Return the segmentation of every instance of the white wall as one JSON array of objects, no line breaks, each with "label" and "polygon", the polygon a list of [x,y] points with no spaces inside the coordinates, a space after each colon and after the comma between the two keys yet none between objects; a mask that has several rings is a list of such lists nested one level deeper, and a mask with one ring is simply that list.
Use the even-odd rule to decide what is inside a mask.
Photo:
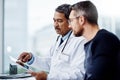
[{"label": "white wall", "polygon": [[4,72],[3,71],[3,0],[0,0],[0,73]]}]

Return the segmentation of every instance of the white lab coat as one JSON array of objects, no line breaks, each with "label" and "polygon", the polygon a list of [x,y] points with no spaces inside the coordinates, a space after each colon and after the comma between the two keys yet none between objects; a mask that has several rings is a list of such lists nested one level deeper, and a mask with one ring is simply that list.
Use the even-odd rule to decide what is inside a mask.
[{"label": "white lab coat", "polygon": [[32,66],[36,67],[36,66],[40,68],[45,71],[48,71],[49,73],[47,79],[48,80],[83,80],[84,74],[85,73],[84,66],[84,57],[85,59],[84,45],[86,41],[85,38],[81,37],[74,37],[73,33],[70,37],[64,50],[62,54],[61,51],[62,50],[64,45],[65,45],[66,40],[59,46],[58,46],[60,42],[60,39],[58,39],[58,40],[51,48],[49,52],[49,56],[45,57],[38,57],[36,56],[34,61],[32,65]]}]

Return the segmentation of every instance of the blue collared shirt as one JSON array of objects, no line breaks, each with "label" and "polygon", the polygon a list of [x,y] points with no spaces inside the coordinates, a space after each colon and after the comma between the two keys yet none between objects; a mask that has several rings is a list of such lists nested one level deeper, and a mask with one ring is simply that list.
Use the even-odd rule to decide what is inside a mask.
[{"label": "blue collared shirt", "polygon": [[71,31],[69,31],[66,35],[62,37],[61,35],[60,38],[62,38],[63,41],[68,38],[71,33]]}]

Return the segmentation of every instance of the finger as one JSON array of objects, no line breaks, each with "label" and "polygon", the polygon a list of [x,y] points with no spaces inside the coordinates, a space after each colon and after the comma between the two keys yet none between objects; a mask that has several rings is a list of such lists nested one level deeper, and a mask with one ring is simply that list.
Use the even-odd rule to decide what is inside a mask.
[{"label": "finger", "polygon": [[36,76],[37,74],[38,73],[31,71],[29,71],[27,72],[33,76]]},{"label": "finger", "polygon": [[28,54],[23,58],[23,62],[27,62],[30,58],[31,60],[31,58],[30,54]]},{"label": "finger", "polygon": [[27,54],[28,53],[24,52],[23,53],[22,52],[18,58],[18,60],[22,60]]},{"label": "finger", "polygon": [[31,58],[31,54],[27,53],[29,52],[24,52],[19,56],[18,60],[23,61],[21,62],[26,62]]}]

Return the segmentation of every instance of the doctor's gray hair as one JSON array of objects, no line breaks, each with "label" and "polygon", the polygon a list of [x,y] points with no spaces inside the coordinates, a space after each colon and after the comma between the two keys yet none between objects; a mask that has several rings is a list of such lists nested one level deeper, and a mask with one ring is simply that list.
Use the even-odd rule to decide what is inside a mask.
[{"label": "doctor's gray hair", "polygon": [[59,6],[54,10],[61,13],[64,13],[67,20],[68,19],[69,19],[70,12],[71,10],[70,6],[72,5],[68,4],[63,4]]}]

